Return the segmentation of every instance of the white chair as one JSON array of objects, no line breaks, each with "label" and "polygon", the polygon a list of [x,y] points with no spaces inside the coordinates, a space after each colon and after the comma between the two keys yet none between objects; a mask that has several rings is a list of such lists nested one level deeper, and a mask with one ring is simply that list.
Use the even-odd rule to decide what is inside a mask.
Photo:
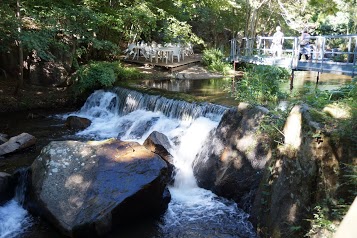
[{"label": "white chair", "polygon": [[156,62],[157,61],[158,63],[158,60],[162,58],[160,50],[157,49],[159,48],[152,48],[150,54],[150,61],[152,62],[154,58],[158,57],[157,58]]},{"label": "white chair", "polygon": [[184,60],[184,56],[181,52],[181,48],[179,47],[173,47],[172,56],[172,62],[174,61],[174,57],[177,57],[178,62],[180,62],[180,59],[182,55],[182,60]]},{"label": "white chair", "polygon": [[194,54],[192,45],[193,44],[189,43],[184,47],[184,52],[186,56],[193,55]]},{"label": "white chair", "polygon": [[142,46],[140,52],[143,57],[144,55],[144,57],[146,60],[150,58],[151,52],[151,50],[152,48],[148,46]]},{"label": "white chair", "polygon": [[135,43],[130,43],[132,44],[129,44],[127,49],[123,51],[126,55],[125,58],[126,59],[131,55],[133,54],[134,55],[133,59],[134,57],[135,59],[136,53],[134,49],[136,45]]}]

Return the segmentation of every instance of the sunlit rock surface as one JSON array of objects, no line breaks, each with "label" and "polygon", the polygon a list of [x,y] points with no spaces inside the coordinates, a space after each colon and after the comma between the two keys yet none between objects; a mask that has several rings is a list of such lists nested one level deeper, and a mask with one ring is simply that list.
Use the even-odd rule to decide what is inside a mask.
[{"label": "sunlit rock surface", "polygon": [[159,155],[167,161],[167,162],[172,163],[172,156],[168,151],[170,150],[171,146],[169,140],[166,135],[156,131],[153,131],[146,140],[145,140],[143,145],[149,150]]},{"label": "sunlit rock surface", "polygon": [[302,117],[301,113],[302,109],[300,105],[295,105],[297,106],[294,106],[289,115],[285,123],[284,130],[283,128],[284,138],[284,144],[294,149],[298,149],[300,147],[301,143],[301,139],[302,121]]},{"label": "sunlit rock surface", "polygon": [[62,230],[65,235],[76,237],[81,236],[103,235],[111,230],[112,225],[126,221],[160,214],[166,207],[169,199],[164,200],[163,197],[168,179],[167,165],[164,160],[135,142],[124,142],[114,139],[98,142],[92,142],[64,141],[52,142],[43,149],[41,153],[31,166],[32,172],[32,196],[40,207],[36,210]]},{"label": "sunlit rock surface", "polygon": [[251,191],[257,188],[261,178],[261,173],[271,156],[270,145],[270,139],[265,135],[261,133],[257,133],[259,126],[268,111],[267,109],[260,107],[252,107],[247,104],[241,103],[237,109],[231,109],[226,112],[216,130],[205,144],[203,149],[194,162],[194,173],[199,186],[211,190],[217,194],[225,197],[233,199],[238,202],[243,202],[243,199],[249,199]]},{"label": "sunlit rock surface", "polygon": [[323,108],[323,112],[327,113],[329,115],[334,118],[339,119],[346,119],[351,118],[351,112],[344,108],[340,105],[336,104],[328,104]]}]

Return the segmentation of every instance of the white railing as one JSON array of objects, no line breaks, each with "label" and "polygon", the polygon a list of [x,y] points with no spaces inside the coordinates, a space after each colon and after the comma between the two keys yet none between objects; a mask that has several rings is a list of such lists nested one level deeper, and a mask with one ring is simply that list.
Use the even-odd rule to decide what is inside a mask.
[{"label": "white railing", "polygon": [[[354,68],[356,67],[357,53],[357,34],[352,35],[332,35],[310,36],[311,53],[310,58],[313,62],[319,62],[319,67],[323,68],[323,64],[335,64],[352,66],[352,75],[354,75]],[[245,57],[246,58],[252,57],[271,58],[273,51],[271,50],[271,46],[273,37],[259,36],[255,38],[243,38],[239,40],[233,38],[230,42],[231,46],[230,57],[232,61]],[[282,58],[289,59],[291,60],[290,68],[294,69],[299,65],[298,58],[300,50],[299,37],[293,36],[295,37],[284,37],[284,41],[282,53]]]}]

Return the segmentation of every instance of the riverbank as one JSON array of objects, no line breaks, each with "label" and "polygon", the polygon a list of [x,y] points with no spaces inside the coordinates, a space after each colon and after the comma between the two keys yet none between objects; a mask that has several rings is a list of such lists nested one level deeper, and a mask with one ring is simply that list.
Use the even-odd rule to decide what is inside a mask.
[{"label": "riverbank", "polygon": [[60,108],[71,107],[75,106],[72,98],[70,95],[68,88],[43,87],[31,85],[26,85],[23,89],[19,89],[16,94],[17,87],[17,83],[16,79],[12,78],[0,78],[0,113],[14,112],[19,111],[28,111],[40,109],[54,110],[58,110]]},{"label": "riverbank", "polygon": [[[19,89],[15,94],[17,87],[17,79],[9,77],[7,78],[0,78],[0,113],[22,111],[29,111],[30,114],[32,110],[44,110],[73,109],[84,103],[82,101],[78,101],[74,98],[70,87],[44,87],[32,85],[25,85],[24,89]],[[221,74],[208,71],[201,65],[194,65],[182,71],[172,73],[161,69],[132,64],[125,64],[126,67],[133,67],[135,68],[145,75],[145,79],[197,79],[220,78],[224,77]],[[234,75],[239,75],[243,73],[237,71]]]}]

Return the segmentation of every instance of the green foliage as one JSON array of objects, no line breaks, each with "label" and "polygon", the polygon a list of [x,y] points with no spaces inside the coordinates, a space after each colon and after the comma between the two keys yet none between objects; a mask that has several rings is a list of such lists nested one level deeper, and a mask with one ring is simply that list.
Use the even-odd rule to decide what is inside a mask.
[{"label": "green foliage", "polygon": [[346,164],[345,167],[345,173],[344,178],[346,179],[346,183],[349,187],[349,191],[351,194],[351,202],[357,195],[357,165]]},{"label": "green foliage", "polygon": [[192,26],[185,22],[180,22],[177,18],[173,17],[168,17],[165,21],[165,23],[166,27],[164,27],[163,32],[163,39],[165,42],[169,42],[184,43],[182,44],[188,43],[203,44],[204,42],[198,37],[194,34],[192,34],[192,29],[191,31]]},{"label": "green foliage", "polygon": [[287,97],[287,95],[281,91],[280,86],[281,81],[287,80],[289,77],[289,72],[285,69],[274,66],[255,65],[247,69],[242,79],[236,82],[234,95],[237,100],[242,101],[248,102],[252,104],[261,104],[266,105],[271,104],[275,105],[278,101]]},{"label": "green foliage", "polygon": [[295,98],[306,103],[312,107],[318,109],[322,109],[328,104],[334,102],[338,102],[350,104],[357,99],[357,87],[355,82],[351,82],[351,83],[344,86],[338,89],[334,90],[323,90],[317,89],[315,85],[311,86],[309,85],[304,87],[302,91],[298,92],[294,95]]},{"label": "green foliage", "polygon": [[302,94],[298,97],[302,98],[300,99],[312,107],[319,109],[323,109],[327,104],[331,103],[329,99],[331,94],[329,91],[325,90],[321,90],[317,89],[313,86],[306,86],[302,92],[299,93]]},{"label": "green foliage", "polygon": [[151,5],[144,2],[133,3],[129,5],[122,9],[120,9],[120,16],[122,19],[128,30],[124,33],[127,41],[133,41],[143,39],[148,42],[151,37],[152,32],[156,27],[156,21],[158,20],[159,16],[151,9]]},{"label": "green foliage", "polygon": [[271,110],[269,114],[265,115],[263,119],[262,123],[259,124],[259,132],[265,133],[269,135],[269,137],[276,143],[273,145],[283,144],[284,142],[284,135],[282,131],[283,126],[284,127],[288,114],[288,110],[282,111]]},{"label": "green foliage", "polygon": [[54,38],[54,34],[49,31],[45,30],[41,31],[24,31],[21,36],[21,38],[24,49],[35,52],[37,56],[46,61],[51,61],[55,60],[56,57],[54,55],[50,50],[51,45],[55,46],[56,44]]},{"label": "green foliage", "polygon": [[[331,134],[335,141],[345,145],[345,149],[350,150],[354,154],[357,150],[357,93],[357,89],[356,78],[352,82],[344,86],[337,90],[331,92],[327,91],[312,90],[308,92],[309,94],[302,98],[302,101],[306,102],[311,106],[310,113],[315,121],[323,123],[326,128],[330,127],[332,132]],[[311,221],[311,230],[305,235],[310,237],[315,235],[321,230],[329,230],[331,233],[335,231],[334,221],[341,221],[347,212],[350,205],[357,195],[357,166],[352,164],[341,164],[339,173],[341,174],[339,182],[339,191],[334,198],[327,198],[321,201],[318,201],[318,205],[315,208],[315,212]],[[336,119],[330,118],[321,110],[325,105],[337,102],[339,106],[349,110],[351,114],[351,117],[347,119]]]},{"label": "green foliage", "polygon": [[347,60],[347,56],[348,58],[347,54],[340,54],[333,57],[333,59],[334,62],[346,62]]},{"label": "green foliage", "polygon": [[203,51],[203,55],[202,60],[204,65],[208,67],[208,69],[212,71],[219,72],[223,73],[225,76],[228,72],[228,71],[232,69],[231,65],[226,62],[224,62],[224,55],[220,50],[216,49],[206,49]]},{"label": "green foliage", "polygon": [[18,25],[18,21],[15,16],[15,15],[12,11],[12,10],[8,4],[1,3],[0,12],[0,52],[5,52],[7,51],[13,46],[14,42],[18,35],[17,27]]},{"label": "green foliage", "polygon": [[335,226],[326,216],[327,211],[325,210],[320,206],[317,206],[314,208],[315,212],[313,215],[313,217],[314,219],[309,220],[311,223],[311,227],[310,231],[305,235],[308,237],[310,237],[315,235],[322,229],[326,229],[331,232],[335,232],[336,231],[336,227]]},{"label": "green foliage", "polygon": [[135,68],[127,67],[119,67],[116,72],[118,75],[118,79],[123,80],[137,80],[142,79],[146,76],[145,75]]},{"label": "green foliage", "polygon": [[220,50],[216,49],[205,49],[203,53],[203,58],[202,58],[204,65],[208,66],[212,64],[217,61],[222,61],[224,56],[224,55]]},{"label": "green foliage", "polygon": [[103,62],[94,62],[80,67],[76,74],[77,80],[75,84],[75,94],[81,94],[91,90],[97,89],[101,87],[108,87],[113,85],[116,79],[116,69],[119,65],[113,63]]},{"label": "green foliage", "polygon": [[338,131],[339,137],[343,138],[346,140],[351,142],[351,145],[355,145],[350,149],[357,151],[357,132],[356,134],[357,128],[357,78],[355,78],[351,83],[340,89],[343,93],[343,97],[340,100],[347,105],[345,106],[350,108],[351,116],[352,117],[348,120],[344,120],[339,123],[338,127]]},{"label": "green foliage", "polygon": [[74,86],[74,91],[75,95],[84,94],[100,88],[113,86],[117,79],[123,79],[127,80],[138,79],[143,77],[141,73],[135,69],[127,68],[123,67],[119,62],[92,62],[88,64],[81,66],[76,73],[74,77],[76,78]]}]

